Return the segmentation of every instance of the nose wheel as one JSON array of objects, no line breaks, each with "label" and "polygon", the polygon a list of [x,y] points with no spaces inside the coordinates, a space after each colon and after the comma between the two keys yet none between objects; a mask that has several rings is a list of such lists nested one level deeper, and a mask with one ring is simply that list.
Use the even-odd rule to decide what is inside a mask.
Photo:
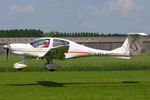
[{"label": "nose wheel", "polygon": [[21,70],[27,67],[29,67],[23,63],[25,63],[25,62],[29,60],[29,58],[26,58],[22,57],[23,60],[17,63],[15,63],[13,67],[18,70]]},{"label": "nose wheel", "polygon": [[23,68],[18,68],[20,69],[16,69],[19,71],[23,70]]}]

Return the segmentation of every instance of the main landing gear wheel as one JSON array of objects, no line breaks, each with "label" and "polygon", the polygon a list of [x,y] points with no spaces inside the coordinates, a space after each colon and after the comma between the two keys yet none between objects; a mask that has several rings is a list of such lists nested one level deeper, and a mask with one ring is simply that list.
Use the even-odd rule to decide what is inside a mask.
[{"label": "main landing gear wheel", "polygon": [[60,65],[56,64],[51,64],[45,63],[44,66],[45,69],[51,71],[55,71],[57,68],[62,67]]},{"label": "main landing gear wheel", "polygon": [[56,64],[53,63],[52,59],[47,58],[47,61],[43,66],[46,70],[53,71],[57,70],[55,69],[62,67],[60,65]]}]

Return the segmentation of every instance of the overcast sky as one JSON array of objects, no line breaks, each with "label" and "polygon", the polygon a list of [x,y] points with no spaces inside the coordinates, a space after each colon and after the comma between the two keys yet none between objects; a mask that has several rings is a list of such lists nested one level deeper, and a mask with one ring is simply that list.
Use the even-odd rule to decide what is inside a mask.
[{"label": "overcast sky", "polygon": [[0,29],[26,29],[24,28],[32,29],[40,29],[45,32],[53,31],[66,32],[89,32],[110,33],[108,32],[115,33],[140,32],[144,32],[150,34],[150,0],[0,0]]}]

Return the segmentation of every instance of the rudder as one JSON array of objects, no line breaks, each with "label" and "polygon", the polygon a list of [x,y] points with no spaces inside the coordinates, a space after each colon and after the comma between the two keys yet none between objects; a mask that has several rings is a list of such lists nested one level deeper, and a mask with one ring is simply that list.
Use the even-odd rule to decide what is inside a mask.
[{"label": "rudder", "polygon": [[142,48],[143,36],[144,36],[148,35],[144,33],[128,33],[128,44],[129,42],[128,46],[130,55],[137,55],[141,54]]},{"label": "rudder", "polygon": [[143,36],[147,36],[147,34],[143,33],[127,33],[128,36],[122,46],[111,51],[110,52],[109,54],[113,56],[114,54],[115,56],[114,57],[118,58],[129,59],[130,59],[130,56],[135,55],[139,55],[140,54],[142,50],[142,46]]}]

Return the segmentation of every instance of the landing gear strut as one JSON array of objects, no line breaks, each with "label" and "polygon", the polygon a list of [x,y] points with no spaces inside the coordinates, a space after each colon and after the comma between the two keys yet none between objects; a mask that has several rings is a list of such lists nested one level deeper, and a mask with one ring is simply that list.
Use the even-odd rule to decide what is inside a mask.
[{"label": "landing gear strut", "polygon": [[51,71],[55,71],[57,68],[62,67],[60,65],[56,64],[55,65],[52,61],[52,59],[47,59],[47,62],[43,65],[45,69]]}]

